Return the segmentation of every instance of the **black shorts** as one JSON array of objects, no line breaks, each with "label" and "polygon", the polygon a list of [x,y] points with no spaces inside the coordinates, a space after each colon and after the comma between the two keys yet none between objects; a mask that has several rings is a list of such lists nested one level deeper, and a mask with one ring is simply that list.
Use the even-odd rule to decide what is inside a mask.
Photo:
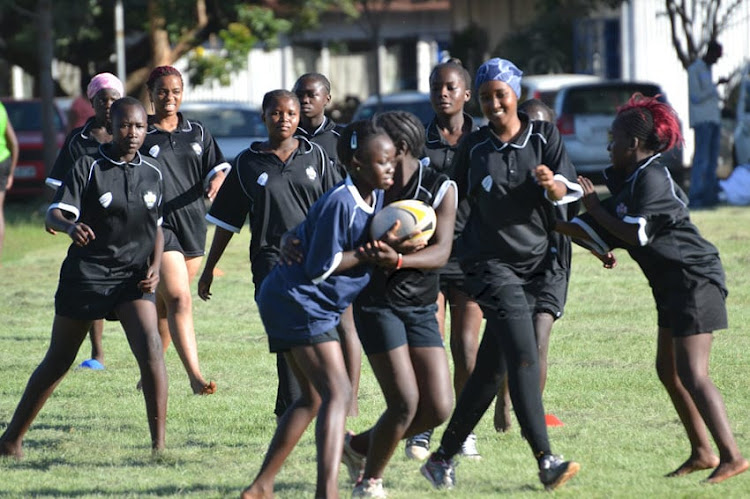
[{"label": "black shorts", "polygon": [[115,281],[85,282],[61,279],[55,295],[55,314],[78,320],[94,320],[106,318],[108,320],[117,320],[115,309],[121,303],[144,299],[155,303],[155,293],[144,293],[139,289],[138,284],[142,279],[138,277],[133,277],[129,279]]},{"label": "black shorts", "polygon": [[354,316],[358,334],[364,350],[367,355],[386,352],[407,344],[411,347],[445,347],[440,335],[436,317],[437,305],[433,303],[426,306],[402,307],[359,305],[355,300],[354,309]]},{"label": "black shorts", "polygon": [[567,296],[570,270],[568,269],[555,266],[555,267],[533,277],[524,288],[527,295],[527,299],[530,303],[534,303],[534,313],[548,313],[556,319],[562,317]]},{"label": "black shorts", "polygon": [[10,174],[10,170],[12,159],[10,155],[9,157],[2,161],[0,161],[0,192],[5,192],[7,183]]},{"label": "black shorts", "polygon": [[281,353],[290,351],[294,347],[308,346],[331,341],[340,341],[337,330],[334,328],[322,334],[295,339],[291,339],[275,338],[268,335],[269,347],[269,351],[272,353]]},{"label": "black shorts", "polygon": [[673,337],[682,337],[724,329],[728,327],[725,292],[719,285],[705,278],[682,271],[673,274],[656,288],[651,289],[656,302],[659,328],[671,328]]},{"label": "black shorts", "polygon": [[164,251],[178,251],[186,257],[190,257],[203,256],[205,253],[205,235],[201,238],[187,237],[183,234],[178,235],[178,233],[169,227],[162,226],[162,230],[164,235]]},{"label": "black shorts", "polygon": [[440,290],[446,297],[450,289],[457,289],[465,293],[464,284],[465,277],[463,271],[460,266],[457,258],[451,257],[444,267],[441,268],[438,272],[439,276]]}]

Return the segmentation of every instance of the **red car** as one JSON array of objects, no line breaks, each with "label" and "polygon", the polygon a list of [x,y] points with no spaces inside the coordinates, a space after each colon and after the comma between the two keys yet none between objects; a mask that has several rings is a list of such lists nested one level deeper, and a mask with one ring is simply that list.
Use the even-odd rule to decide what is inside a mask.
[{"label": "red car", "polygon": [[[14,175],[14,183],[7,196],[17,197],[43,194],[47,173],[45,167],[43,153],[42,122],[42,108],[40,99],[21,100],[1,99],[7,111],[8,118],[15,130],[19,143],[19,158]],[[65,124],[62,113],[55,105],[54,110],[54,127],[56,131],[56,150],[62,147],[65,137]]]}]

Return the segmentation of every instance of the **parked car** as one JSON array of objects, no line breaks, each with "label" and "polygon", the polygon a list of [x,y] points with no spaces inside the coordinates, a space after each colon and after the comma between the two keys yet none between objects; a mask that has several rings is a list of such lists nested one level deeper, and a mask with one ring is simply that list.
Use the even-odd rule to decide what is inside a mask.
[{"label": "parked car", "polygon": [[553,109],[554,107],[556,95],[561,87],[573,84],[590,83],[603,81],[602,77],[586,74],[572,74],[562,73],[560,74],[528,75],[523,76],[521,84],[521,95],[518,102],[522,102],[534,98],[540,100]]},{"label": "parked car", "polygon": [[[19,143],[19,157],[14,176],[14,183],[8,195],[14,197],[41,195],[45,188],[45,181],[47,174],[44,161],[42,126],[42,104],[40,99],[17,100],[9,99],[1,99],[7,111],[8,118],[14,127]],[[54,128],[56,132],[57,149],[62,147],[65,137],[65,119],[56,104],[53,108]]]},{"label": "parked car", "polygon": [[[557,115],[557,125],[565,144],[568,155],[578,172],[590,175],[599,173],[611,164],[608,151],[608,134],[618,106],[624,104],[634,93],[639,92],[646,96],[657,96],[660,101],[666,102],[666,96],[659,85],[646,82],[630,82],[610,80],[599,82],[569,85],[562,87],[557,95],[554,108]],[[678,146],[663,155],[664,162],[670,170],[676,182],[682,185],[685,178],[685,170],[682,147]]]},{"label": "parked car", "polygon": [[430,101],[429,94],[415,91],[406,91],[382,95],[380,105],[376,95],[371,96],[361,103],[352,117],[352,121],[372,118],[376,113],[390,111],[398,110],[410,112],[417,116],[422,123],[428,123],[434,118],[434,113]]},{"label": "parked car", "polygon": [[736,165],[750,164],[750,63],[744,67],[739,85],[738,101],[736,111],[736,122],[733,137],[733,142],[734,160]]},{"label": "parked car", "polygon": [[267,131],[262,118],[262,112],[259,108],[240,102],[184,101],[180,107],[181,113],[188,118],[199,121],[205,126],[216,140],[226,160],[232,162],[239,153],[250,146],[252,142],[267,139]]}]

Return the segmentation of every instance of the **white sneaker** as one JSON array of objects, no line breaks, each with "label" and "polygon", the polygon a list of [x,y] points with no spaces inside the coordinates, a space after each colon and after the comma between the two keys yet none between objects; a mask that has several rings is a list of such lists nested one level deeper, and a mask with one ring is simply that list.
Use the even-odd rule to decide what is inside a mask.
[{"label": "white sneaker", "polygon": [[477,448],[477,438],[474,433],[470,433],[465,440],[462,445],[461,455],[467,459],[476,460],[481,460],[481,456]]},{"label": "white sneaker", "polygon": [[405,445],[405,454],[410,459],[423,461],[429,457],[430,453],[430,441],[433,430],[428,430],[428,431],[415,435],[407,439]]},{"label": "white sneaker", "polygon": [[370,478],[361,481],[355,486],[352,492],[352,497],[381,498],[386,498],[387,496],[382,482],[382,478]]}]

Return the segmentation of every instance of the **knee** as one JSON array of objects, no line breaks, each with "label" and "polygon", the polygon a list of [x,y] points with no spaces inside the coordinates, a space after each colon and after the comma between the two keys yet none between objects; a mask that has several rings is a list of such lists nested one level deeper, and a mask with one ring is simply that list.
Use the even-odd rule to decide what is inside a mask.
[{"label": "knee", "polygon": [[655,367],[659,380],[667,389],[677,386],[677,374],[672,363],[665,361],[662,359],[657,359]]},{"label": "knee", "polygon": [[184,313],[192,311],[192,298],[189,290],[180,290],[179,292],[172,294],[165,294],[164,299],[167,307],[168,313]]},{"label": "knee", "polygon": [[418,393],[415,392],[412,397],[411,395],[399,397],[399,399],[388,401],[387,405],[387,409],[395,419],[395,424],[402,426],[408,426],[416,415],[418,407],[418,402],[419,398]]},{"label": "knee", "polygon": [[677,375],[684,388],[691,394],[697,392],[701,388],[708,377],[707,375],[702,375],[696,372],[688,366],[681,366],[677,365]]},{"label": "knee", "polygon": [[454,403],[452,392],[448,391],[444,396],[440,397],[429,411],[429,414],[433,417],[432,426],[434,427],[439,425],[446,421],[450,417]]}]

